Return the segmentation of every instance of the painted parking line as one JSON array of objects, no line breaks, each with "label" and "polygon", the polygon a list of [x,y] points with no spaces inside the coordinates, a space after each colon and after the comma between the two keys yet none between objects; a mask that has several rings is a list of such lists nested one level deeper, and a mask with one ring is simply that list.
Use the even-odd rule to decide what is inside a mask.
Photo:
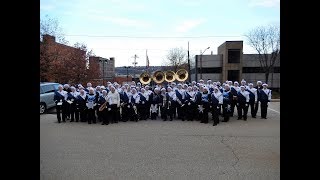
[{"label": "painted parking line", "polygon": [[270,108],[267,108],[270,110],[280,114],[280,112]]}]

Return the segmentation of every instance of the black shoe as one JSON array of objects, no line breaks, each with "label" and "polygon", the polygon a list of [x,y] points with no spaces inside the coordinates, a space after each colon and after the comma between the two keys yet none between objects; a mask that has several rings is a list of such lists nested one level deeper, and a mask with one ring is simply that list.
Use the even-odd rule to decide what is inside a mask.
[{"label": "black shoe", "polygon": [[243,118],[239,118],[238,116],[237,120],[241,120]]},{"label": "black shoe", "polygon": [[214,123],[213,126],[216,126],[218,124]]},{"label": "black shoe", "polygon": [[74,122],[74,120],[69,121],[72,122]]},{"label": "black shoe", "polygon": [[256,118],[256,116],[252,116],[252,118]]},{"label": "black shoe", "polygon": [[101,125],[105,125],[103,122]]},{"label": "black shoe", "polygon": [[205,123],[202,121],[200,121],[200,123]]},{"label": "black shoe", "polygon": [[66,122],[64,119],[62,122]]},{"label": "black shoe", "polygon": [[244,118],[244,121],[247,121],[247,118]]}]

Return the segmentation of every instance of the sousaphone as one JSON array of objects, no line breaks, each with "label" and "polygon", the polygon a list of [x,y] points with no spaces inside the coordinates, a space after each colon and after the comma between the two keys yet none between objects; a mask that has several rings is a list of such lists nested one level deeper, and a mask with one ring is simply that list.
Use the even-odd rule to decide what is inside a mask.
[{"label": "sousaphone", "polygon": [[176,75],[176,80],[180,82],[183,82],[187,80],[188,78],[188,72],[184,69],[180,69],[175,73]]},{"label": "sousaphone", "polygon": [[152,78],[155,83],[160,84],[165,80],[165,74],[161,71],[156,71],[153,75],[153,77]]},{"label": "sousaphone", "polygon": [[145,85],[150,83],[152,79],[151,78],[150,74],[146,72],[145,72],[141,74],[139,78],[139,79],[142,85],[143,83]]},{"label": "sousaphone", "polygon": [[172,71],[166,71],[165,74],[165,81],[167,82],[171,82],[175,81],[176,77],[175,78],[175,73]]}]

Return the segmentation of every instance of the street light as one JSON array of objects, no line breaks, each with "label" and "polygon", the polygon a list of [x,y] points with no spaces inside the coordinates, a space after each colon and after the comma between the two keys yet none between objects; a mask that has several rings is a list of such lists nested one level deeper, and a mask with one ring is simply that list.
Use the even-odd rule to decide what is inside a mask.
[{"label": "street light", "polygon": [[200,79],[202,79],[202,56],[206,50],[210,48],[211,47],[207,47],[200,55]]},{"label": "street light", "polygon": [[128,82],[128,69],[132,67],[130,66],[124,66],[125,69],[126,67],[127,80],[127,84]]}]

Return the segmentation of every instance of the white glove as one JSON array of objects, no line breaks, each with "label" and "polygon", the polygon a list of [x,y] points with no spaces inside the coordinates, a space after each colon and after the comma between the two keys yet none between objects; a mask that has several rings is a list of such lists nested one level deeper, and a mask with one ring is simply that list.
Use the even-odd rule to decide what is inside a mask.
[{"label": "white glove", "polygon": [[130,105],[126,106],[129,108],[130,108]]},{"label": "white glove", "polygon": [[245,105],[248,106],[248,104]]},{"label": "white glove", "polygon": [[267,104],[269,107],[270,102],[268,102]]},{"label": "white glove", "polygon": [[219,107],[218,105],[217,109],[221,108]]},{"label": "white glove", "polygon": [[237,106],[239,106],[239,103],[237,103]]},{"label": "white glove", "polygon": [[111,108],[108,108],[108,111],[111,111]]},{"label": "white glove", "polygon": [[142,100],[142,104],[145,104],[144,100],[143,102]]}]

